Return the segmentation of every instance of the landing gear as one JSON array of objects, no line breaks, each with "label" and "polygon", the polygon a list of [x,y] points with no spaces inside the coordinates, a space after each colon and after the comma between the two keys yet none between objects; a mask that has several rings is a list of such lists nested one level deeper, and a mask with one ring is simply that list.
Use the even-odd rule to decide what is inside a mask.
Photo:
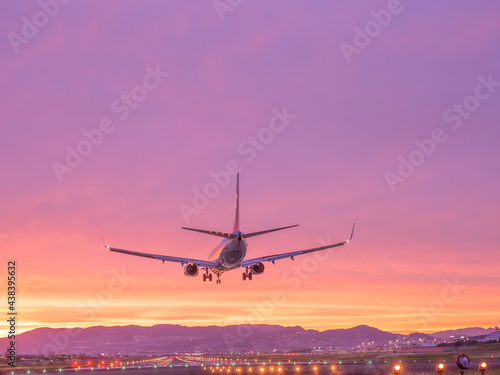
[{"label": "landing gear", "polygon": [[220,275],[221,274],[217,274],[217,277],[216,284],[221,284]]},{"label": "landing gear", "polygon": [[209,272],[208,268],[205,268],[206,273],[204,274],[203,275],[203,281],[206,282],[207,278],[211,283],[212,279],[212,274],[209,274]]},{"label": "landing gear", "polygon": [[246,271],[246,272],[243,273],[243,280],[246,280],[248,277],[248,280],[252,280],[252,273],[248,272],[248,267]]}]

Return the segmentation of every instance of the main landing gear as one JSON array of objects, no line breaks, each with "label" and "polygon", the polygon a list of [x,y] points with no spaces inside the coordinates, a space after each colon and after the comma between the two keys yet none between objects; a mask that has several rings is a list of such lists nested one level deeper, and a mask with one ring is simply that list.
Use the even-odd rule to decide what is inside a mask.
[{"label": "main landing gear", "polygon": [[242,276],[244,281],[245,280],[248,278],[248,280],[252,280],[252,273],[248,272],[248,266],[246,269],[246,273],[245,271]]},{"label": "main landing gear", "polygon": [[206,282],[207,280],[208,279],[211,283],[212,279],[212,274],[210,274],[206,273],[208,274],[203,274],[203,281]]}]

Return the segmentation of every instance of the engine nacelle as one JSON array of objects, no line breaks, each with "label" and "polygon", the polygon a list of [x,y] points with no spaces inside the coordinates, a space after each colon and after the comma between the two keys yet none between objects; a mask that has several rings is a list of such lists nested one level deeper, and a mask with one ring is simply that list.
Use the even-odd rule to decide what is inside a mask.
[{"label": "engine nacelle", "polygon": [[249,268],[251,274],[261,274],[263,273],[265,268],[263,263],[261,262],[258,263],[254,265]]},{"label": "engine nacelle", "polygon": [[191,263],[184,266],[184,274],[187,276],[194,277],[198,275],[198,266],[192,263]]}]

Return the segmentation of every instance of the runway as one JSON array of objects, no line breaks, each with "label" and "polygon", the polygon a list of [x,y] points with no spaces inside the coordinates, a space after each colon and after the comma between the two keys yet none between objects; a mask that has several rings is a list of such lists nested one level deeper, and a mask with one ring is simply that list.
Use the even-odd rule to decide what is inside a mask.
[{"label": "runway", "polygon": [[[203,364],[187,363],[176,358],[139,366],[123,366],[96,368],[82,368],[78,369],[72,368],[44,370],[32,368],[28,373],[26,369],[15,369],[10,372],[3,371],[4,375],[48,375],[68,375],[72,373],[91,375],[96,375],[100,373],[107,373],[125,375],[259,375],[365,375],[388,375],[393,373],[393,366],[399,363],[401,367],[401,375],[418,372],[432,374],[436,373],[436,362],[422,359],[417,359],[410,361],[388,363],[371,361],[319,362],[272,363],[260,364],[240,364],[230,365]],[[488,371],[500,369],[500,359],[489,359],[488,364]],[[445,374],[458,374],[454,363],[446,363],[446,369]],[[470,370],[464,373],[477,374],[478,363],[474,363]]]}]

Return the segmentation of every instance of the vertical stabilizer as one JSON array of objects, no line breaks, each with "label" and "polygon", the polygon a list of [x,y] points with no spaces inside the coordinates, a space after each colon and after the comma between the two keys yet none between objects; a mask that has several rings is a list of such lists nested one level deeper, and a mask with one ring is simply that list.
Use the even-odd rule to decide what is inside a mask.
[{"label": "vertical stabilizer", "polygon": [[235,216],[233,228],[233,233],[237,231],[239,231],[240,224],[239,223],[239,171],[237,175],[236,194],[236,199],[235,212]]}]

